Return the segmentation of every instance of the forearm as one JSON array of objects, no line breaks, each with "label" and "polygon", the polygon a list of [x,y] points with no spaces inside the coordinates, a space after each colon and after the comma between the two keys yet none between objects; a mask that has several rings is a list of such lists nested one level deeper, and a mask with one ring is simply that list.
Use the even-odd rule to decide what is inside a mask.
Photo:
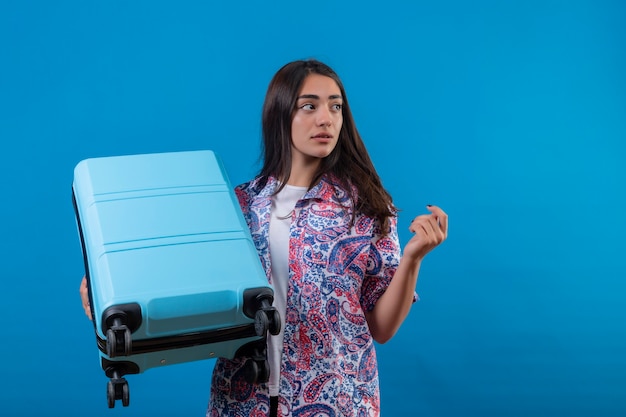
[{"label": "forearm", "polygon": [[407,257],[403,257],[400,262],[392,280],[385,292],[377,302],[373,310],[366,314],[368,324],[373,338],[380,343],[384,343],[393,337],[407,316],[413,303],[415,290],[421,263],[421,259],[412,259]]}]

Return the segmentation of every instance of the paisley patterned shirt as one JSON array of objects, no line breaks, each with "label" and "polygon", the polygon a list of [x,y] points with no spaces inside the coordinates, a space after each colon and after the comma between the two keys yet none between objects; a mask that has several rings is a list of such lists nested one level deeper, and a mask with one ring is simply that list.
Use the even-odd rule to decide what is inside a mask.
[{"label": "paisley patterned shirt", "polygon": [[[281,368],[279,415],[290,417],[370,417],[379,415],[379,388],[377,362],[373,341],[365,317],[365,312],[370,311],[388,286],[399,263],[400,255],[396,217],[390,219],[391,231],[382,237],[379,222],[358,212],[351,226],[353,208],[348,194],[328,177],[324,178],[296,204],[291,224],[289,253],[290,279],[287,295],[287,310],[284,319],[284,347]],[[266,384],[251,385],[245,381],[241,359],[230,360],[221,358],[216,361],[211,384],[211,396],[207,417],[267,417],[269,408],[268,390]],[[262,189],[257,178],[236,188],[236,193],[270,283],[269,231],[271,199],[278,182],[272,177]]]}]

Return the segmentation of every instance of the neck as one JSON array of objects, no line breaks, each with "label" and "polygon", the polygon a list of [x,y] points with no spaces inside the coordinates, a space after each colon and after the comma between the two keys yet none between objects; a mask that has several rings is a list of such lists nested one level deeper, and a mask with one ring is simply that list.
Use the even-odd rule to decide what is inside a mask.
[{"label": "neck", "polygon": [[287,184],[295,186],[308,187],[311,183],[320,163],[320,159],[316,158],[308,161],[293,161],[292,165],[289,179]]}]

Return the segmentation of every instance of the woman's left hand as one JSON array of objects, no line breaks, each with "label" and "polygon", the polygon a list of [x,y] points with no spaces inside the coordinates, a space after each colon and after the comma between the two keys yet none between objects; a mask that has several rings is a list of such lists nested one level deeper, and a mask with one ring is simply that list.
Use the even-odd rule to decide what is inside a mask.
[{"label": "woman's left hand", "polygon": [[448,215],[440,208],[432,205],[427,207],[431,214],[424,214],[416,217],[412,222],[408,229],[415,234],[405,246],[403,256],[419,261],[434,248],[444,241],[447,237],[448,231]]}]

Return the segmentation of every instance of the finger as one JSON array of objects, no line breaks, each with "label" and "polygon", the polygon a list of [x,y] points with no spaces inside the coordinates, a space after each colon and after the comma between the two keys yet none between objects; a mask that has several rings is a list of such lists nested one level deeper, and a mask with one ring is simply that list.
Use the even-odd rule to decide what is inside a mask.
[{"label": "finger", "polygon": [[436,217],[433,214],[429,215],[420,216],[413,224],[412,230],[418,238],[423,240],[428,246],[438,243],[442,238],[442,233],[438,226]]},{"label": "finger", "polygon": [[439,243],[443,240],[443,233],[440,227],[439,221],[434,214],[428,217],[426,224],[427,226],[427,235],[430,242],[435,245]]},{"label": "finger", "polygon": [[88,299],[88,290],[86,280],[84,277],[83,280],[81,283],[79,291],[84,304]]},{"label": "finger", "polygon": [[415,233],[418,227],[420,227],[419,224],[426,219],[432,215],[427,214],[423,214],[418,216],[413,219],[409,227],[409,230],[414,233]]},{"label": "finger", "polygon": [[416,226],[421,228],[419,235],[427,245],[432,247],[436,246],[445,240],[446,236],[440,227],[439,222],[435,214],[431,214],[426,217],[421,219],[417,222]]},{"label": "finger", "polygon": [[447,237],[448,227],[448,216],[440,207],[433,205],[428,205],[427,208],[430,212],[437,216],[437,217],[439,221],[439,226],[442,231],[443,231],[445,237],[446,235]]},{"label": "finger", "polygon": [[88,300],[86,302],[83,298],[82,306],[88,318],[91,319],[92,317],[91,313],[91,309],[90,304]]},{"label": "finger", "polygon": [[82,306],[85,312],[89,319],[92,319],[91,310],[90,304],[86,277],[83,277],[82,281],[81,282],[79,290],[81,298]]}]

